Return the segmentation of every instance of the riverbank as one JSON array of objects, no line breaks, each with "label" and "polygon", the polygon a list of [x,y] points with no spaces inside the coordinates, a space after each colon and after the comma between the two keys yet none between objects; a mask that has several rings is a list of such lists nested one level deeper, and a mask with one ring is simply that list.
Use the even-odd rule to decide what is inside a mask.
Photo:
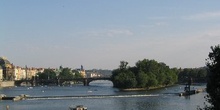
[{"label": "riverbank", "polygon": [[11,87],[15,86],[14,83],[14,81],[0,81],[0,87]]},{"label": "riverbank", "polygon": [[160,89],[173,86],[178,85],[179,84],[172,84],[174,85],[160,86],[152,87],[138,88],[133,88],[121,89],[118,90],[122,91],[126,91],[124,92],[128,91],[126,92],[133,91],[147,91],[151,90]]}]

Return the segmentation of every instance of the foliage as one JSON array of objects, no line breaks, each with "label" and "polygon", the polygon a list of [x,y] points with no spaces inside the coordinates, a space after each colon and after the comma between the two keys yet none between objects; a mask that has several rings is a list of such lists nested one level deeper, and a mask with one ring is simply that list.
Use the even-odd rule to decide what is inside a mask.
[{"label": "foliage", "polygon": [[63,79],[70,79],[79,78],[83,78],[83,77],[80,72],[76,70],[72,70],[69,68],[63,68],[61,65],[58,70],[49,69],[45,69],[42,73],[40,72],[41,73],[37,73],[38,79],[48,80],[49,79],[58,79],[56,78]]},{"label": "foliage", "polygon": [[62,69],[59,75],[58,74],[59,79],[73,79],[74,77],[74,75],[70,68],[62,68]]},{"label": "foliage", "polygon": [[207,106],[203,109],[208,110],[220,110],[220,45],[214,47],[212,46],[211,48],[212,52],[210,52],[208,56],[210,57],[207,60],[207,66],[209,69],[210,73],[208,77],[207,87],[207,91],[208,95],[207,96],[207,100],[211,105],[212,106]]},{"label": "foliage", "polygon": [[202,83],[206,82],[207,79],[208,69],[207,67],[204,67],[200,68],[187,68],[181,69],[179,70],[178,79],[179,82],[182,83],[186,82],[188,78],[192,78],[193,80],[193,82],[198,82],[196,83],[204,82]]},{"label": "foliage", "polygon": [[56,73],[51,69],[45,69],[44,72],[40,73],[37,73],[38,78],[41,79],[45,79],[43,80],[50,79],[56,79]]},{"label": "foliage", "polygon": [[78,73],[80,72],[76,70],[72,70],[73,75],[74,73],[74,78],[83,78],[82,74],[80,73]]},{"label": "foliage", "polygon": [[120,88],[132,88],[136,86],[137,82],[135,78],[135,75],[129,70],[127,66],[128,62],[122,61],[121,62],[121,63],[119,67],[119,69],[113,70],[112,75],[113,73],[112,77],[113,83],[115,87]]},{"label": "foliage", "polygon": [[142,71],[139,71],[141,72],[137,75],[136,80],[137,78],[137,86],[142,88],[147,86],[147,85],[149,81],[148,80],[149,78],[147,74]]},{"label": "foliage", "polygon": [[[137,76],[140,74],[144,74],[143,73],[147,76],[144,77],[148,77],[148,79],[146,83],[146,87],[157,86],[163,85],[167,85],[171,84],[176,83],[177,79],[177,75],[176,75],[175,71],[174,71],[168,67],[165,63],[158,63],[158,62],[154,60],[149,60],[145,59],[141,61],[138,61],[136,64],[137,71],[138,69]],[[142,81],[140,80],[139,80],[137,81]],[[140,82],[139,84],[141,84]]]},{"label": "foliage", "polygon": [[168,85],[171,84],[176,83],[177,79],[177,71],[173,71],[176,69],[170,69],[166,64],[162,63],[158,63],[158,62],[154,60],[149,60],[145,59],[141,61],[138,61],[134,67],[128,67],[128,62],[122,61],[121,60],[120,65],[118,69],[113,70],[112,75],[112,80],[115,87],[122,88],[134,88],[139,87],[143,88],[144,87],[148,88],[154,86]]}]

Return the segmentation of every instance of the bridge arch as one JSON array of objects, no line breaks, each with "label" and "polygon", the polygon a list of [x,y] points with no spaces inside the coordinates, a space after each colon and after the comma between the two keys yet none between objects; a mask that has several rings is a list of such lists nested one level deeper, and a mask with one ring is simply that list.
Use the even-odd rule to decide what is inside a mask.
[{"label": "bridge arch", "polygon": [[23,83],[25,83],[25,85],[29,85],[34,86],[34,82],[35,84],[34,80],[15,80],[14,83],[16,86],[22,86]]},{"label": "bridge arch", "polygon": [[42,84],[55,84],[59,85],[66,81],[78,81],[83,82],[84,86],[89,86],[89,83],[96,80],[107,80],[112,82],[112,81],[110,77],[100,77],[96,78],[84,78],[68,79],[54,79],[46,80],[40,79],[42,80],[36,79],[38,80],[31,79],[27,80],[23,79],[25,80],[17,80],[15,81],[15,85],[18,85],[18,87],[21,83],[26,82],[30,83],[32,86]]},{"label": "bridge arch", "polygon": [[93,86],[104,87],[113,87],[113,82],[109,80],[93,80],[95,81],[91,81],[89,84],[89,86]]},{"label": "bridge arch", "polygon": [[93,81],[102,80],[107,80],[112,82],[113,83],[111,79],[112,78],[108,78],[102,77],[103,78],[100,77],[98,78],[85,78],[84,81],[84,86],[89,86],[89,83]]}]

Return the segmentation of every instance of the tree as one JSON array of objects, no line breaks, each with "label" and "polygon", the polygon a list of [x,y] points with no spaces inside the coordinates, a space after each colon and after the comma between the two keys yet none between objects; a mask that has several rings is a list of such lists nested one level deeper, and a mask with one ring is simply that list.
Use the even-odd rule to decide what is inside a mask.
[{"label": "tree", "polygon": [[70,68],[63,68],[60,73],[59,76],[60,79],[73,79],[74,77],[74,76]]},{"label": "tree", "polygon": [[216,47],[211,46],[212,53],[211,51],[208,56],[210,57],[207,59],[207,63],[206,64],[209,69],[210,72],[209,73],[207,85],[207,91],[208,95],[207,96],[207,100],[211,105],[210,107],[206,106],[205,110],[220,110],[220,45],[219,45],[215,46]]},{"label": "tree", "polygon": [[127,69],[128,62],[124,61],[121,61],[120,64],[119,68],[122,70]]},{"label": "tree", "polygon": [[147,88],[155,86],[159,83],[158,82],[156,78],[156,75],[152,73],[147,73],[149,74],[149,78],[148,82],[146,86]]},{"label": "tree", "polygon": [[204,82],[206,81],[206,77],[208,72],[207,69],[207,67],[203,67],[199,68],[187,68],[180,70],[179,74],[178,75],[178,81],[181,83],[185,83],[188,79],[190,76],[193,80],[193,82],[198,82],[196,83]]},{"label": "tree", "polygon": [[80,71],[74,70],[71,71],[74,73],[74,78],[83,78],[82,74],[80,73],[78,72]]},{"label": "tree", "polygon": [[128,88],[132,88],[136,87],[137,83],[134,73],[130,70],[129,69],[127,66],[128,64],[128,62],[122,61],[120,63],[119,69],[117,69],[113,70],[112,75],[112,79],[114,86],[115,87],[120,88],[124,88],[124,89]]},{"label": "tree", "polygon": [[37,73],[37,74],[39,77],[39,79],[45,79],[43,80],[52,79],[56,79],[56,73],[51,69],[46,69],[42,72],[44,73]]},{"label": "tree", "polygon": [[137,76],[136,78],[137,80],[137,86],[140,87],[146,87],[146,86],[148,82],[148,75],[142,71],[140,71]]},{"label": "tree", "polygon": [[122,61],[121,60],[119,68],[114,70],[112,73],[112,79],[114,86],[114,87],[123,88],[145,88],[161,86],[165,86],[171,84],[176,83],[177,79],[177,76],[175,69],[171,69],[164,63],[158,63],[157,61],[153,60],[143,59],[145,60],[139,60],[134,67],[128,67],[128,62]]},{"label": "tree", "polygon": [[[164,63],[158,63],[158,62],[154,60],[149,60],[145,59],[141,61],[139,61],[136,63],[136,67],[138,70],[139,71],[143,73],[141,74],[145,73],[148,78],[144,78],[148,80],[147,81],[143,81],[142,78],[139,78],[137,79],[138,83],[138,87],[140,84],[142,85],[140,82],[148,82],[147,83],[146,87],[152,86],[156,86],[167,85],[171,84],[176,83],[177,79],[177,73],[176,75],[177,70],[173,69],[170,69],[169,66],[168,66]],[[137,74],[136,77],[139,77],[139,74]]]}]

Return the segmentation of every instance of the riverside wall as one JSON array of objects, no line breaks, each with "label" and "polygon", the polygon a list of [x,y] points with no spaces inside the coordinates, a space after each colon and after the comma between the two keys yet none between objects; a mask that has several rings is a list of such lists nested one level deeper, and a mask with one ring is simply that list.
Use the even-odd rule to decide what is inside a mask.
[{"label": "riverside wall", "polygon": [[0,81],[0,87],[11,87],[15,86],[14,83],[14,81]]}]

